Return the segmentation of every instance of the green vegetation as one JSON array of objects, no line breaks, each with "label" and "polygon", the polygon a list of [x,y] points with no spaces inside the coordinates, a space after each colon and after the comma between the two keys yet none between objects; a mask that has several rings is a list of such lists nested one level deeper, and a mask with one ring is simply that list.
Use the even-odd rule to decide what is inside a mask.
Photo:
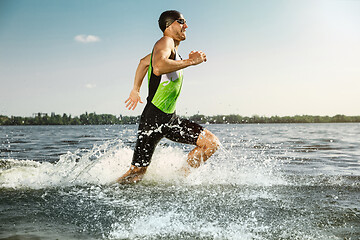
[{"label": "green vegetation", "polygon": [[123,116],[117,117],[113,115],[109,114],[105,114],[87,113],[80,115],[80,117],[73,117],[64,113],[62,116],[58,114],[52,113],[50,116],[46,113],[39,113],[31,117],[21,117],[13,116],[9,117],[0,115],[0,125],[94,125],[117,124],[133,124],[138,123],[139,117],[129,116]]},{"label": "green vegetation", "polygon": [[[38,113],[31,117],[23,117],[13,116],[9,117],[0,115],[0,125],[90,125],[123,124],[136,124],[139,120],[139,116],[121,116],[117,117],[110,114],[106,114],[86,113],[79,116],[81,117],[73,117],[64,113],[63,115],[51,113],[50,117],[47,113]],[[201,124],[237,124],[270,123],[341,123],[360,122],[360,116],[354,116],[336,115],[332,117],[326,116],[312,116],[308,115],[284,116],[285,117],[276,116],[268,117],[255,115],[251,117],[245,117],[238,115],[225,115],[207,116],[198,114],[189,117],[189,119]]]}]

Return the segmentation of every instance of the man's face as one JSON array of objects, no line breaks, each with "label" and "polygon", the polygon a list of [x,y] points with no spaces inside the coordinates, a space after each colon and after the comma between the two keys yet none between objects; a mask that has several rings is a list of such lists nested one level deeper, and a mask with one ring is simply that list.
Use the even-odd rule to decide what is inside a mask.
[{"label": "man's face", "polygon": [[171,24],[172,29],[174,34],[175,40],[182,41],[186,39],[186,29],[188,28],[188,24],[187,26],[186,21],[182,15],[180,17]]}]

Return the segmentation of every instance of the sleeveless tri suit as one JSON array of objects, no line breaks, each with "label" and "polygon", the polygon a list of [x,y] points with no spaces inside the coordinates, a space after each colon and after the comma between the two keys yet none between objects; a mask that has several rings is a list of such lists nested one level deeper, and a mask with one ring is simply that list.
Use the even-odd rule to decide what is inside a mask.
[{"label": "sleeveless tri suit", "polygon": [[[175,112],[176,102],[181,90],[183,79],[183,70],[181,70],[157,76],[153,73],[152,62],[152,54],[148,71],[148,76],[149,94],[147,99],[147,103],[141,116],[138,131],[138,136],[133,156],[132,165],[141,167],[145,167],[149,165],[156,146],[163,137],[165,137],[173,141],[182,143],[195,145],[199,135],[203,131],[203,127],[196,123],[186,119],[179,118]],[[173,60],[179,60],[182,58],[175,52],[175,56]]]}]

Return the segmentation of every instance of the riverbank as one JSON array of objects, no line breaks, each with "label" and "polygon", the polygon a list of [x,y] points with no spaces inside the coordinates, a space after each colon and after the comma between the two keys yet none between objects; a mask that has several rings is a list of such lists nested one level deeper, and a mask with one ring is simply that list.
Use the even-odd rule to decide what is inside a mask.
[{"label": "riverbank", "polygon": [[[140,116],[118,116],[107,114],[86,113],[79,116],[72,117],[72,116],[65,113],[61,115],[53,113],[49,114],[45,113],[38,113],[31,117],[11,116],[11,117],[0,115],[0,125],[103,125],[126,124],[137,124]],[[256,115],[249,117],[234,114],[228,115],[205,116],[204,115],[197,114],[186,118],[201,124],[241,124],[274,123],[347,123],[360,122],[360,116],[347,116],[343,115],[327,116],[297,115],[293,116],[273,116],[269,117]]]}]

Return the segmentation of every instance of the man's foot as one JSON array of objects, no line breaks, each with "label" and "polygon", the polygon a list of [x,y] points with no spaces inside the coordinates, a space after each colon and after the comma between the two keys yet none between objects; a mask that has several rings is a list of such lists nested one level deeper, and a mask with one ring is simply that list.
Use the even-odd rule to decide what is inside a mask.
[{"label": "man's foot", "polygon": [[181,174],[181,176],[186,178],[187,177],[190,175],[191,171],[190,166],[187,164],[183,166],[177,171],[180,176]]},{"label": "man's foot", "polygon": [[140,167],[134,166],[132,165],[128,171],[121,177],[115,181],[121,184],[127,184],[140,182],[143,178],[147,169],[147,167]]}]

